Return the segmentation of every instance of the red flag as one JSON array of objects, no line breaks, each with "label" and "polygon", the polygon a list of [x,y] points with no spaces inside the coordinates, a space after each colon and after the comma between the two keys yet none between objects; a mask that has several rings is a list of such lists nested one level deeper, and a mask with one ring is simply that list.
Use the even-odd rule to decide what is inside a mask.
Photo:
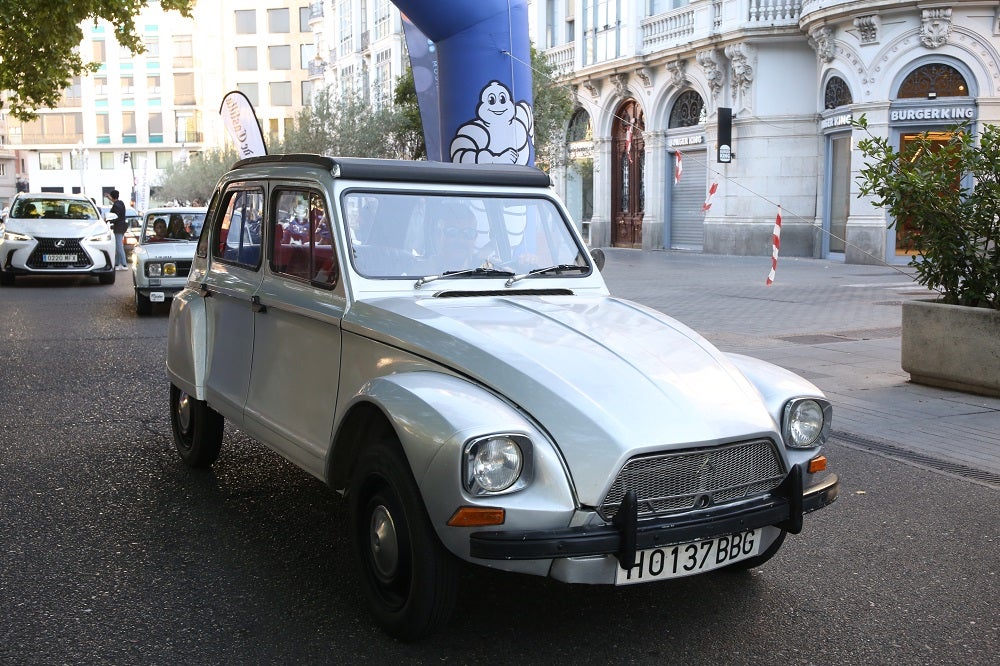
[{"label": "red flag", "polygon": [[675,151],[675,163],[674,184],[678,184],[680,181],[683,168],[682,165],[682,155],[680,151]]},{"label": "red flag", "polygon": [[766,286],[771,286],[774,281],[780,245],[781,217],[781,209],[779,205],[773,230],[772,239],[772,265],[766,281]]}]

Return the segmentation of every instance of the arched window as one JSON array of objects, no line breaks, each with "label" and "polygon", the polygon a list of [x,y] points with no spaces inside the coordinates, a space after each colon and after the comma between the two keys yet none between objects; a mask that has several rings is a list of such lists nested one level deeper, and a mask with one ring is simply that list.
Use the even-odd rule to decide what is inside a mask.
[{"label": "arched window", "polygon": [[851,104],[853,101],[850,89],[845,81],[841,78],[837,76],[832,76],[826,84],[824,106],[827,110]]},{"label": "arched window", "polygon": [[570,121],[567,136],[567,142],[571,143],[579,141],[593,141],[592,127],[589,114],[583,109],[577,109]]},{"label": "arched window", "polygon": [[912,72],[905,78],[900,86],[898,94],[898,98],[959,97],[969,95],[967,83],[959,71],[948,65],[937,63],[920,66]]},{"label": "arched window", "polygon": [[688,90],[679,96],[671,111],[669,121],[669,128],[689,127],[704,123],[706,119],[706,112],[703,99],[696,91]]}]

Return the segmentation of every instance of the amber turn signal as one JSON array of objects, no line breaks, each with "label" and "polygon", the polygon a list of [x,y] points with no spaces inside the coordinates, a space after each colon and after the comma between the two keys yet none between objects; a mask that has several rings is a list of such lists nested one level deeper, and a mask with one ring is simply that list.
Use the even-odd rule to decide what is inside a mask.
[{"label": "amber turn signal", "polygon": [[447,524],[454,527],[472,527],[496,525],[500,525],[504,523],[505,519],[505,509],[496,508],[464,506],[459,508],[449,520]]},{"label": "amber turn signal", "polygon": [[827,467],[827,459],[824,455],[819,455],[809,461],[808,468],[808,473],[816,473],[825,470]]}]

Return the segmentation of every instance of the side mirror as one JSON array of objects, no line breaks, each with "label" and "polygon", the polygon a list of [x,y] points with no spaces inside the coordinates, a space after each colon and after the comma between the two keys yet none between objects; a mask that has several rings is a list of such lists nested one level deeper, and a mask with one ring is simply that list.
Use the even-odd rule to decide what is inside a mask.
[{"label": "side mirror", "polygon": [[109,212],[106,216],[105,219],[107,222],[111,222],[118,219],[118,218],[117,214]]},{"label": "side mirror", "polygon": [[591,256],[599,271],[603,270],[605,264],[606,258],[605,254],[602,249],[598,248],[593,248],[590,252]]}]

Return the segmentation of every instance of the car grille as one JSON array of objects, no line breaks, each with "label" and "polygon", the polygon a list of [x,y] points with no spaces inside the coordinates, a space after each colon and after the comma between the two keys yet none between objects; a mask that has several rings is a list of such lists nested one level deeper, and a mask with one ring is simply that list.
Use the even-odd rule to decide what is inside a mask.
[{"label": "car grille", "polygon": [[181,277],[186,278],[190,271],[192,263],[191,261],[175,261],[177,272],[175,277]]},{"label": "car grille", "polygon": [[[56,238],[42,238],[36,237],[38,244],[28,258],[26,265],[33,269],[77,269],[90,267],[92,263],[90,257],[80,244],[79,239],[71,238],[62,239]],[[43,256],[51,254],[75,254],[77,259],[75,262],[46,262]],[[62,247],[57,247],[56,243],[62,241]]]},{"label": "car grille", "polygon": [[774,443],[768,439],[758,439],[718,447],[637,457],[630,460],[625,464],[598,510],[599,514],[606,520],[612,520],[628,490],[635,490],[640,519],[734,502],[765,494],[777,487],[785,476],[785,470]]}]

